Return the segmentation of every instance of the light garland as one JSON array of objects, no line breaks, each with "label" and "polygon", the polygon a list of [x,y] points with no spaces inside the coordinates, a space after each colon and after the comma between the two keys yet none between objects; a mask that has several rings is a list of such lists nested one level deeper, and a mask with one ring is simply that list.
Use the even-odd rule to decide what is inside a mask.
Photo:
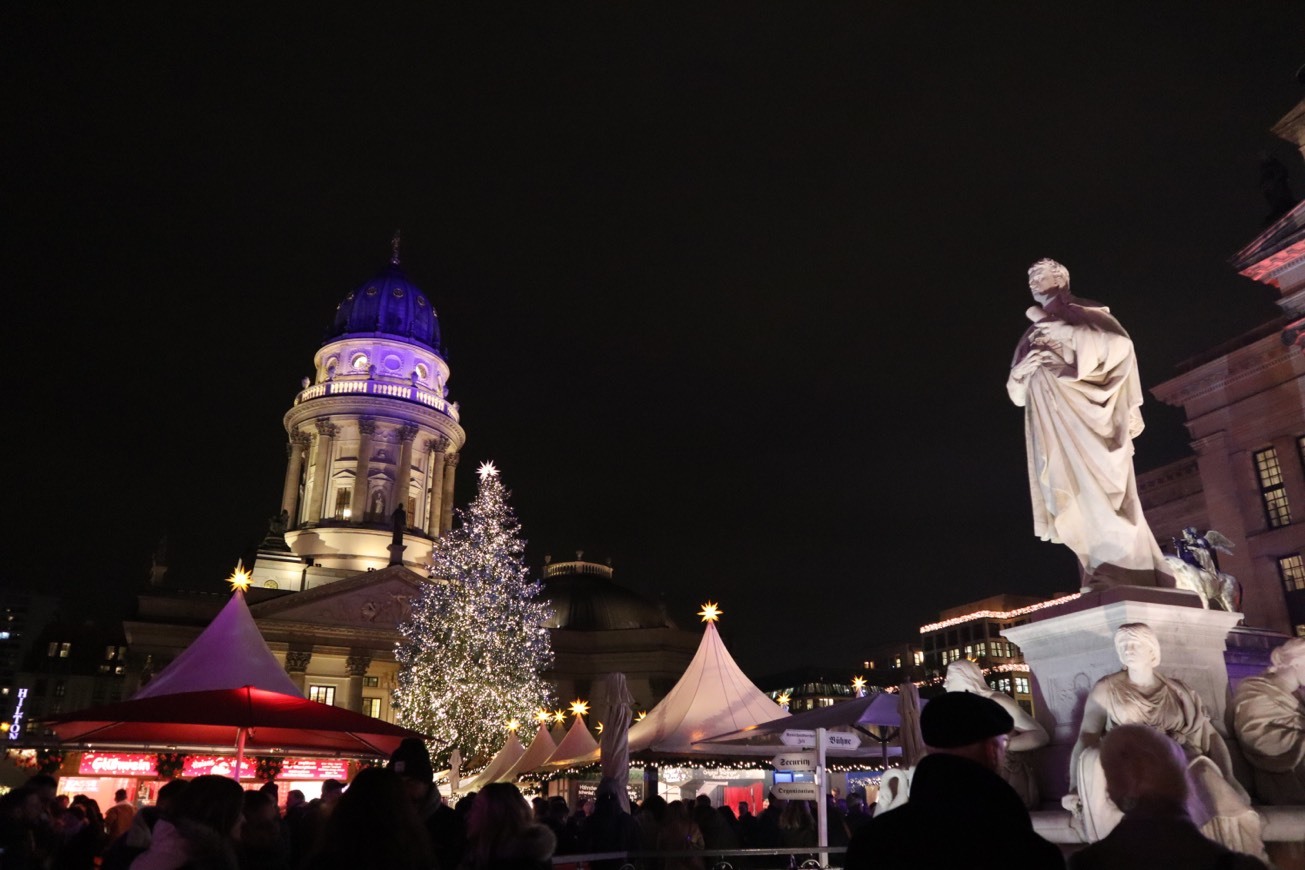
[{"label": "light garland", "polygon": [[942,629],[981,619],[1009,619],[1072,601],[1082,596],[1081,591],[1058,598],[1045,601],[1008,611],[999,611],[983,610],[939,622],[921,626],[919,630],[923,634]]}]

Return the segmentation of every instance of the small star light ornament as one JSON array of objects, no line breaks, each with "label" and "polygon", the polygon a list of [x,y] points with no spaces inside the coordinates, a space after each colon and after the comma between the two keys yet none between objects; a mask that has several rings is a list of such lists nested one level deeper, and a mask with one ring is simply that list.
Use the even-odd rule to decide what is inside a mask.
[{"label": "small star light ornament", "polygon": [[866,689],[867,682],[865,678],[857,675],[852,681],[852,686],[857,697],[863,697]]},{"label": "small star light ornament", "polygon": [[701,617],[703,622],[717,622],[723,612],[719,607],[717,603],[707,602],[697,614]]},{"label": "small star light ornament", "polygon": [[243,565],[243,560],[239,560],[236,567],[228,581],[234,591],[244,592],[247,591],[251,584],[251,577],[250,572],[245,569]]},{"label": "small star light ornament", "polygon": [[519,730],[521,724],[519,720],[514,718],[510,720],[506,723],[506,727],[509,732],[515,732]]},{"label": "small star light ornament", "polygon": [[587,715],[589,711],[589,707],[588,703],[580,699],[576,699],[570,706],[570,712],[576,717]]},{"label": "small star light ornament", "polygon": [[541,709],[535,713],[536,722],[547,723],[552,721],[553,717],[551,712],[545,709]]},{"label": "small star light ornament", "polygon": [[490,461],[486,461],[481,463],[477,471],[478,475],[482,481],[492,477],[497,477],[499,472],[495,465]]}]

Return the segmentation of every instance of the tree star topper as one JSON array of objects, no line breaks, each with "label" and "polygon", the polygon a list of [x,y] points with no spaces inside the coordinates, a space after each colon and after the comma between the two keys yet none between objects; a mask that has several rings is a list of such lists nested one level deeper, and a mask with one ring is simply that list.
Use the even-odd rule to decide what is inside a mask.
[{"label": "tree star topper", "polygon": [[703,605],[703,609],[699,611],[697,615],[701,616],[703,622],[717,622],[723,611],[719,608],[718,604],[709,601]]},{"label": "tree star topper", "polygon": [[482,481],[488,478],[498,476],[498,470],[492,461],[484,461],[479,467],[477,473]]},{"label": "tree star topper", "polygon": [[244,592],[247,591],[251,584],[251,577],[250,572],[245,569],[243,565],[243,560],[240,560],[228,581],[233,590]]}]

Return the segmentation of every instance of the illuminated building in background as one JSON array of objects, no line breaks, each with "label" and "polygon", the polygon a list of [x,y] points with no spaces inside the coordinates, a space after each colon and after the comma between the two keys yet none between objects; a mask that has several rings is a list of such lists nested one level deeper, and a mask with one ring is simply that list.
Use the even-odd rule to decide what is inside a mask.
[{"label": "illuminated building in background", "polygon": [[[1151,390],[1160,401],[1184,409],[1194,455],[1138,476],[1139,493],[1150,524],[1162,546],[1181,536],[1182,528],[1216,529],[1235,543],[1233,554],[1218,554],[1219,567],[1237,578],[1243,589],[1241,609],[1250,627],[1305,637],[1305,202],[1288,207],[1294,199],[1286,189],[1268,192],[1274,212],[1268,227],[1231,259],[1238,273],[1279,290],[1282,316],[1180,365],[1180,373]],[[1305,105],[1302,101],[1273,130],[1305,152]]]},{"label": "illuminated building in background", "polygon": [[865,651],[859,673],[863,674],[869,685],[884,688],[899,685],[904,682],[918,682],[924,680],[926,675],[923,646],[920,641],[899,642],[879,644]]}]

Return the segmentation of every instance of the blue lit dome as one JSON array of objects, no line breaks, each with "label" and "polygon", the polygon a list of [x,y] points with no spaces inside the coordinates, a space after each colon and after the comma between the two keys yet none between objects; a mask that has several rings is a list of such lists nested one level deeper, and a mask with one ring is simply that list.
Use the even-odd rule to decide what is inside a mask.
[{"label": "blue lit dome", "polygon": [[327,330],[326,341],[349,337],[370,336],[394,338],[421,344],[443,357],[437,314],[426,295],[408,279],[400,267],[396,253],[389,265],[375,277],[349,293],[338,306],[332,326]]}]

